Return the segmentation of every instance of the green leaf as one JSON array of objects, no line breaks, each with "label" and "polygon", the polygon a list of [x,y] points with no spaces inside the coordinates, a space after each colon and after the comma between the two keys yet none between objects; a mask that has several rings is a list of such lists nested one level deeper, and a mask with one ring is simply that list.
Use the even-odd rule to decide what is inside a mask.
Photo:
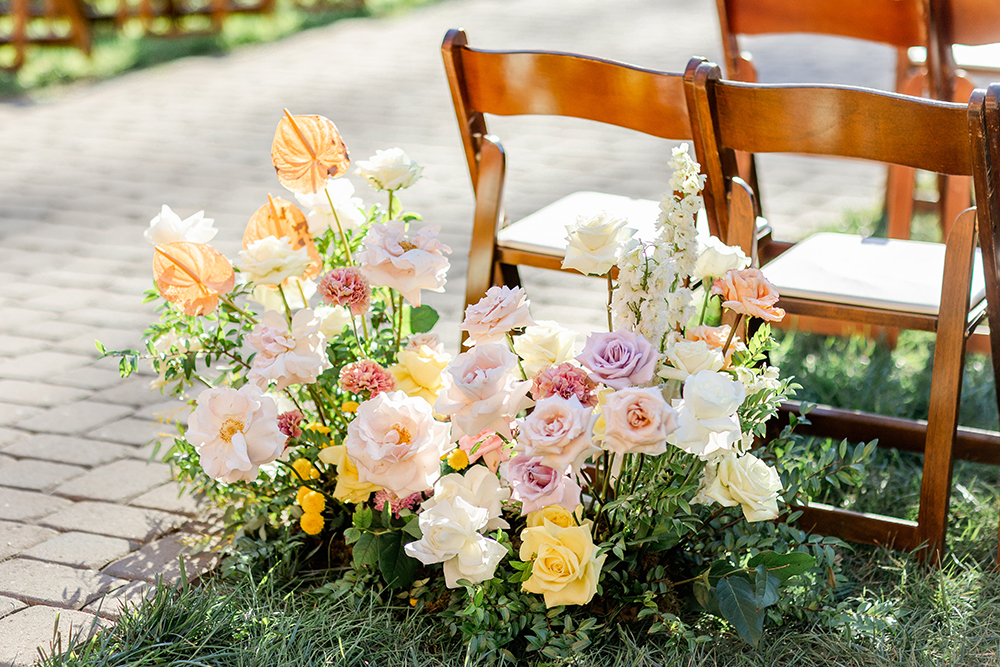
[{"label": "green leaf", "polygon": [[95,340],[95,346],[102,356],[106,355],[106,349],[104,345],[98,340]]},{"label": "green leaf", "polygon": [[375,535],[371,533],[363,533],[353,547],[353,563],[356,568],[366,565],[375,565],[379,560],[379,546]]},{"label": "green leaf", "polygon": [[415,577],[418,561],[406,555],[404,548],[405,544],[402,533],[397,531],[392,531],[378,536],[378,563],[379,569],[388,587],[393,588],[406,588],[411,585]]},{"label": "green leaf", "polygon": [[776,577],[770,574],[765,565],[758,565],[756,569],[756,598],[758,606],[761,610],[777,603],[780,599],[778,588],[780,584],[780,580]]},{"label": "green leaf", "polygon": [[366,529],[371,526],[373,518],[373,513],[371,507],[364,507],[364,508],[355,512],[352,516],[352,525],[360,529]]},{"label": "green leaf", "polygon": [[756,647],[763,633],[763,625],[764,615],[763,610],[758,608],[755,593],[750,583],[740,577],[733,577],[720,580],[716,591],[722,616],[733,626],[744,640]]},{"label": "green leaf", "polygon": [[431,307],[425,304],[417,308],[411,309],[409,319],[410,330],[414,333],[422,333],[429,332],[437,322],[439,318],[438,313]]},{"label": "green leaf", "polygon": [[755,568],[760,565],[764,565],[772,576],[776,577],[783,582],[790,578],[803,573],[816,565],[816,559],[807,553],[796,552],[785,554],[779,554],[773,551],[764,551],[753,557],[748,563],[748,567]]},{"label": "green leaf", "polygon": [[422,532],[419,526],[419,522],[414,514],[414,517],[403,526],[403,531],[417,539],[422,538]]}]

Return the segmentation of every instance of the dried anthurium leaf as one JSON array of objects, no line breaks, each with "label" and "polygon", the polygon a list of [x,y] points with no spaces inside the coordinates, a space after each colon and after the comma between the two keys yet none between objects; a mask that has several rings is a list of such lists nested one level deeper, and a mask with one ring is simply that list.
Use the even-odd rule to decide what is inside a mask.
[{"label": "dried anthurium leaf", "polygon": [[162,295],[166,300],[179,306],[187,316],[205,315],[214,311],[218,303],[220,294],[228,293],[234,286],[235,276],[232,266],[226,257],[207,244],[187,241],[176,241],[156,246],[153,262],[153,272],[156,285]]},{"label": "dried anthurium leaf", "polygon": [[293,249],[307,248],[311,262],[303,277],[309,279],[317,277],[322,269],[322,261],[309,230],[306,217],[295,205],[285,200],[268,195],[268,202],[255,212],[248,223],[243,238],[243,249],[247,249],[254,242],[269,236],[290,238]]},{"label": "dried anthurium leaf", "polygon": [[348,150],[333,122],[319,115],[307,115],[293,116],[285,109],[285,115],[278,124],[272,146],[272,160],[280,183],[289,190],[302,194],[312,194],[324,188],[329,178],[343,175],[347,172],[350,162]]}]

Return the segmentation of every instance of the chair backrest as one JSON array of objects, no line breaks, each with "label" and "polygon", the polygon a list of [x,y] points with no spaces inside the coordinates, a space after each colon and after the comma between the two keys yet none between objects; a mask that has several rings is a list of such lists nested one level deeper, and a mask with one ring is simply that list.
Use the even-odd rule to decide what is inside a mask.
[{"label": "chair backrest", "polygon": [[939,31],[943,31],[951,44],[974,45],[990,44],[1000,42],[1000,4],[995,0],[931,0],[931,10]]},{"label": "chair backrest", "polygon": [[[487,133],[484,114],[507,115],[533,114],[567,116],[610,124],[670,140],[692,140],[693,135],[685,93],[684,76],[640,68],[614,61],[562,53],[538,51],[489,51],[470,48],[463,30],[450,30],[444,39],[442,51],[474,189],[478,180],[478,163],[482,139]],[[693,59],[691,69],[704,59]]]},{"label": "chair backrest", "polygon": [[702,167],[708,177],[707,189],[718,206],[726,201],[727,182],[738,175],[735,152],[762,153],[795,153],[847,157],[896,164],[943,174],[973,176],[973,155],[971,143],[969,106],[846,86],[770,85],[723,81],[718,67],[704,62],[690,75],[698,117],[696,147],[702,157]]},{"label": "chair backrest", "polygon": [[745,81],[756,81],[752,65],[741,56],[737,35],[750,35],[803,33],[841,36],[881,43],[903,49],[915,46],[928,47],[927,19],[928,15],[927,0],[717,0],[727,73],[730,78]]}]

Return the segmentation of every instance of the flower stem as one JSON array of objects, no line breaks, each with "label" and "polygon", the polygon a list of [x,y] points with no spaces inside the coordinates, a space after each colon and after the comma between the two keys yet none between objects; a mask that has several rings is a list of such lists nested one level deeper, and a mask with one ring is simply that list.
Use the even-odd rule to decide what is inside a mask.
[{"label": "flower stem", "polygon": [[396,329],[395,346],[398,354],[401,343],[403,321],[404,317],[403,304],[403,295],[399,293],[397,302],[398,304],[397,308],[398,316],[398,325]]},{"label": "flower stem", "polygon": [[238,307],[228,296],[220,294],[219,296],[222,301],[228,306],[250,321],[251,323],[255,324],[259,321],[251,314]]},{"label": "flower stem", "polygon": [[645,456],[641,454],[638,455],[639,458],[638,465],[634,473],[630,490],[628,495],[631,495],[635,493],[638,480],[641,475],[643,463],[645,459]]},{"label": "flower stem", "polygon": [[291,329],[292,317],[291,309],[285,295],[283,288],[279,282],[278,288],[281,299],[285,309],[286,319]]},{"label": "flower stem", "polygon": [[295,283],[297,287],[301,297],[303,301],[304,307],[309,307],[309,302],[304,292],[302,285],[302,280],[297,280]]},{"label": "flower stem", "polygon": [[317,411],[319,420],[322,425],[327,426],[327,421],[323,407],[323,403],[322,398],[314,385],[309,385],[308,389],[313,398]]},{"label": "flower stem", "polygon": [[729,335],[722,350],[722,354],[723,358],[725,358],[730,344],[744,316],[743,313],[738,313],[735,321],[731,328]]},{"label": "flower stem", "polygon": [[706,284],[706,280],[702,280],[702,286],[705,290],[705,296],[703,302],[700,316],[699,321],[699,325],[703,325],[705,321],[706,314],[709,301],[711,294],[710,283]]},{"label": "flower stem", "polygon": [[612,315],[612,300],[614,287],[610,271],[607,274],[608,295],[607,308],[607,316],[609,332],[613,332],[614,331]]},{"label": "flower stem", "polygon": [[387,190],[388,194],[388,219],[391,220],[393,219],[392,214],[394,195],[394,190]]},{"label": "flower stem", "polygon": [[[362,358],[368,358],[368,355],[364,347],[363,341],[359,334],[355,321],[355,318],[352,313],[350,321],[351,328],[358,346],[358,349]],[[363,325],[365,324],[363,313],[361,317]],[[365,326],[366,340],[367,338],[367,327]]]},{"label": "flower stem", "polygon": [[324,189],[328,202],[330,205],[332,214],[336,223],[338,231],[344,250],[348,266],[353,266],[353,261],[348,240],[340,221],[328,189]]}]

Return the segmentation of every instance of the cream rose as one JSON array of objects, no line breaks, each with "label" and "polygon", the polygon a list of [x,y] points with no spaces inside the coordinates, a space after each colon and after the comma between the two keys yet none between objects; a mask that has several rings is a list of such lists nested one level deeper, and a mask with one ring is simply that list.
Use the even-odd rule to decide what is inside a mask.
[{"label": "cream rose", "polygon": [[488,531],[500,528],[509,528],[509,524],[502,518],[502,503],[509,499],[511,494],[510,489],[501,488],[499,477],[483,466],[477,465],[468,468],[464,475],[460,473],[453,473],[442,477],[434,484],[434,495],[423,502],[422,507],[424,511],[435,508],[442,501],[461,498],[472,505],[486,510],[488,514],[485,526]]},{"label": "cream rose", "polygon": [[347,453],[357,466],[359,481],[376,484],[400,497],[430,489],[439,476],[439,459],[447,451],[450,441],[448,425],[435,421],[432,410],[423,399],[408,397],[403,391],[383,392],[358,406],[355,418],[350,422],[345,442]]},{"label": "cream rose", "polygon": [[412,335],[408,340],[405,349],[410,350],[418,350],[424,346],[431,348],[436,354],[444,354],[445,351],[438,335],[431,333],[422,333]]},{"label": "cream rose", "polygon": [[307,249],[304,247],[297,250],[293,249],[291,241],[286,237],[267,236],[252,243],[239,253],[242,261],[240,267],[243,278],[257,285],[278,285],[289,277],[300,276],[305,272],[311,262]]},{"label": "cream rose", "polygon": [[465,318],[460,327],[469,333],[466,345],[502,342],[511,329],[529,326],[535,324],[529,313],[529,303],[523,288],[517,287],[512,289],[506,286],[492,286],[486,293],[483,298],[466,309]]},{"label": "cream rose", "polygon": [[260,465],[274,461],[282,453],[287,438],[278,428],[276,403],[251,383],[238,390],[226,387],[206,389],[199,395],[196,408],[189,417],[185,437],[199,453],[201,465],[209,477],[229,483],[256,479]]},{"label": "cream rose", "polygon": [[359,198],[353,197],[355,190],[351,182],[342,178],[329,180],[325,189],[313,194],[295,193],[295,197],[302,206],[308,210],[306,218],[311,236],[320,236],[328,229],[338,230],[338,222],[343,230],[355,230],[360,228],[366,220],[363,201]]},{"label": "cream rose", "polygon": [[593,412],[590,407],[582,405],[575,396],[566,399],[559,396],[552,396],[538,401],[531,413],[525,418],[518,421],[517,450],[529,458],[540,457],[541,464],[563,472],[572,467],[578,474],[587,457],[599,450],[594,446],[592,435]]},{"label": "cream rose", "polygon": [[705,280],[723,276],[730,270],[746,268],[751,262],[745,255],[739,246],[728,246],[716,237],[710,235],[708,239],[698,241],[702,247],[694,268],[693,276]]},{"label": "cream rose", "polygon": [[160,214],[154,217],[150,222],[149,228],[144,232],[144,237],[155,246],[177,241],[187,241],[199,243],[207,243],[215,237],[218,230],[213,227],[213,219],[204,217],[204,211],[199,211],[189,217],[182,220],[169,206],[163,204]]},{"label": "cream rose", "polygon": [[[290,309],[294,310],[309,307],[308,301],[316,292],[317,286],[314,281],[297,277],[290,277],[281,284],[287,302]],[[257,285],[252,292],[250,298],[262,306],[265,311],[274,310],[284,314],[285,306],[278,288],[271,285]]]},{"label": "cream rose", "polygon": [[705,370],[687,377],[682,392],[682,400],[673,402],[678,412],[678,427],[667,441],[688,452],[704,458],[720,450],[729,450],[741,437],[741,428],[736,412],[745,399],[745,389],[741,383],[733,380],[726,374]]},{"label": "cream rose", "polygon": [[356,173],[364,178],[377,190],[388,190],[393,191],[409,187],[421,177],[423,167],[410,159],[401,148],[393,148],[386,150],[377,150],[375,155],[371,157],[366,161],[359,161],[355,163],[357,167]]},{"label": "cream rose", "polygon": [[325,338],[320,331],[321,321],[311,309],[301,309],[294,314],[290,329],[285,318],[276,311],[266,311],[247,339],[250,345],[257,351],[246,379],[258,385],[263,389],[274,381],[278,392],[293,384],[315,382],[319,374],[329,366]]},{"label": "cream rose", "polygon": [[728,508],[740,504],[747,522],[772,520],[778,517],[777,497],[783,488],[776,470],[750,453],[738,456],[732,453],[728,453],[716,462],[711,462],[706,465],[701,487],[694,501],[706,504],[714,501]]},{"label": "cream rose", "polygon": [[396,388],[405,392],[410,396],[420,397],[433,406],[445,384],[441,373],[451,361],[451,355],[440,353],[427,346],[422,346],[416,350],[404,349],[398,353],[398,363],[388,368],[396,380]]},{"label": "cream rose", "polygon": [[459,580],[464,579],[474,584],[493,578],[497,565],[507,553],[506,548],[494,540],[478,533],[487,523],[487,510],[474,506],[460,497],[441,501],[431,509],[424,509],[420,514],[418,520],[422,535],[419,540],[406,544],[403,549],[407,555],[425,564],[442,563],[448,589],[460,587]]},{"label": "cream rose", "polygon": [[371,494],[380,490],[380,486],[366,482],[360,482],[358,468],[350,458],[345,445],[336,445],[320,450],[318,457],[323,462],[336,466],[337,473],[336,484],[333,494],[334,498],[344,502],[356,504],[367,502]]},{"label": "cream rose", "polygon": [[603,447],[618,454],[636,454],[659,455],[666,452],[666,439],[677,427],[677,411],[667,403],[659,389],[655,388],[627,388],[608,395],[601,407],[601,413],[604,419]]},{"label": "cream rose", "polygon": [[539,321],[533,326],[528,326],[524,333],[514,338],[513,349],[522,360],[523,369],[528,377],[532,377],[544,368],[551,366],[556,366],[573,358],[577,333],[560,326],[557,322],[545,321]]},{"label": "cream rose", "polygon": [[561,268],[574,269],[586,275],[605,275],[614,266],[618,247],[630,238],[633,230],[626,227],[627,223],[626,219],[613,217],[604,212],[588,218],[581,216],[574,225],[567,225],[567,247]]},{"label": "cream rose", "polygon": [[719,371],[725,366],[726,360],[720,348],[713,347],[704,341],[678,340],[664,351],[663,364],[657,374],[664,379],[686,380],[688,376],[704,370]]},{"label": "cream rose", "polygon": [[516,379],[513,372],[516,368],[516,357],[504,345],[498,344],[475,345],[468,351],[457,356],[444,371],[445,390],[440,393],[434,408],[438,413],[451,417],[454,441],[466,435],[475,435],[487,429],[494,431],[507,439],[511,438],[511,423],[519,412],[532,404],[527,395],[532,383]]},{"label": "cream rose", "polygon": [[451,252],[451,248],[438,240],[439,226],[425,226],[414,234],[407,234],[406,223],[400,220],[393,220],[382,224],[371,225],[363,241],[363,250],[356,254],[359,269],[373,286],[386,286],[397,290],[413,307],[419,307],[421,290],[443,292],[450,263],[444,255]]},{"label": "cream rose", "polygon": [[351,322],[351,315],[347,308],[336,306],[319,306],[314,309],[315,316],[320,320],[319,330],[324,336],[328,340],[335,338],[343,332],[344,327],[348,326]]},{"label": "cream rose", "polygon": [[525,591],[537,594],[542,594],[547,608],[563,605],[583,605],[589,603],[595,594],[606,555],[597,556],[592,537],[592,522],[588,520],[578,526],[562,527],[551,521],[544,522],[541,526],[526,528],[521,534],[522,543],[519,554],[521,561],[532,561],[531,577],[521,585]]}]

